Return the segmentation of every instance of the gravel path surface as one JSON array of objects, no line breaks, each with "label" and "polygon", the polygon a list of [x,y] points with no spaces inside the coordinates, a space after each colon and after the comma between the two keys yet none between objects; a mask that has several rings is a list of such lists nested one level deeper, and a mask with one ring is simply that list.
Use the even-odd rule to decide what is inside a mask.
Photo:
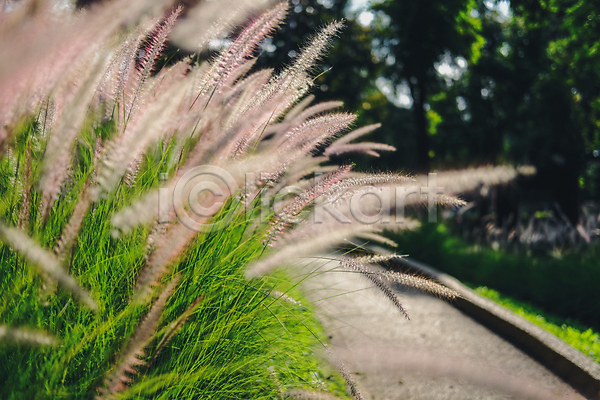
[{"label": "gravel path surface", "polygon": [[[406,320],[384,295],[359,274],[332,271],[315,274],[305,282],[304,288],[317,307],[317,311],[330,337],[333,349],[357,383],[365,399],[499,399],[533,398],[544,399],[559,398],[584,399],[576,391],[523,352],[442,300],[415,292],[399,291],[398,295],[410,314],[410,320]],[[319,271],[335,268],[335,263],[319,267]]]}]

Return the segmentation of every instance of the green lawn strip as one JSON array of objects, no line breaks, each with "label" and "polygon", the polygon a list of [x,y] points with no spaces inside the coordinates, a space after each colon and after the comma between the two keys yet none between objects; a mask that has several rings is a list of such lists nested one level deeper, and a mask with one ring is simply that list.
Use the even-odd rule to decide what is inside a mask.
[{"label": "green lawn strip", "polygon": [[596,243],[583,250],[564,251],[558,256],[528,254],[522,251],[499,249],[493,249],[487,246],[470,243],[460,237],[451,234],[447,222],[436,224],[423,223],[420,229],[413,232],[407,232],[392,237],[400,245],[396,251],[400,254],[407,254],[417,260],[426,263],[463,281],[473,282],[479,286],[492,287],[504,294],[530,303],[544,310],[551,310],[552,314],[565,319],[573,319],[600,331],[600,291],[597,286],[600,281],[600,244]]},{"label": "green lawn strip", "polygon": [[583,327],[573,320],[565,319],[546,313],[542,310],[532,305],[501,294],[497,291],[484,286],[478,286],[463,282],[466,285],[470,287],[479,294],[514,312],[520,316],[551,333],[593,359],[600,364],[600,333],[592,329]]},{"label": "green lawn strip", "polygon": [[600,300],[597,288],[600,272],[598,257],[600,246],[594,244],[586,251],[576,251],[566,252],[560,257],[532,255],[500,249],[496,250],[482,245],[471,244],[459,237],[453,236],[445,223],[435,224],[424,223],[420,229],[393,237],[399,244],[398,254],[406,254],[456,277],[481,294],[513,311],[558,337],[600,363],[600,341],[599,326]]}]

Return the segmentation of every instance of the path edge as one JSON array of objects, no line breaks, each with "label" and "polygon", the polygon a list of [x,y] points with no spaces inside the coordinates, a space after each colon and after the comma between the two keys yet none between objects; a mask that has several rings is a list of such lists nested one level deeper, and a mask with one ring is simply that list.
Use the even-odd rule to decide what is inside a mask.
[{"label": "path edge", "polygon": [[[400,269],[408,269],[438,282],[461,294],[451,304],[480,323],[512,343],[544,365],[588,399],[593,400],[600,400],[600,365],[587,356],[555,336],[515,313],[480,295],[453,277],[425,264],[408,257],[400,257],[393,260]],[[388,250],[375,246],[370,247],[378,254],[391,254]]]}]

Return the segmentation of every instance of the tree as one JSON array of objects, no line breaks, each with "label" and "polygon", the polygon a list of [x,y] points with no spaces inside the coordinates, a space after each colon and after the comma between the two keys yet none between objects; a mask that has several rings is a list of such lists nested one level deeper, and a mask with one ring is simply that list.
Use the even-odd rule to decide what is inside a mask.
[{"label": "tree", "polygon": [[379,44],[376,50],[387,60],[383,75],[396,87],[402,84],[408,85],[413,101],[412,109],[417,138],[417,169],[421,171],[429,171],[429,147],[427,111],[429,98],[441,90],[443,83],[434,66],[444,58],[454,60],[460,56],[472,64],[477,61],[479,50],[482,44],[482,38],[479,33],[481,26],[474,11],[476,4],[474,0],[454,0],[450,1],[432,0],[418,0],[396,1],[389,0],[372,7],[378,14],[378,22],[376,27]]},{"label": "tree", "polygon": [[[451,95],[432,104],[433,109],[440,113],[444,121],[439,130],[445,133],[437,144],[444,149],[462,147],[464,158],[490,162],[504,161],[533,164],[538,170],[538,176],[529,187],[535,187],[539,198],[545,193],[544,199],[540,200],[547,207],[558,206],[574,224],[578,224],[581,186],[585,189],[584,195],[597,197],[598,178],[597,165],[598,136],[600,129],[600,47],[600,31],[596,25],[596,6],[588,3],[562,0],[549,2],[517,0],[511,3],[513,16],[509,21],[501,22],[487,10],[479,9],[483,17],[482,34],[486,40],[478,63],[471,66]],[[462,98],[466,106],[462,113],[463,121],[457,117],[456,107],[449,107],[456,97]],[[459,145],[449,146],[457,130],[464,132]]]},{"label": "tree", "polygon": [[347,0],[297,0],[292,2],[285,25],[263,44],[263,52],[257,63],[257,67],[280,68],[292,60],[296,52],[317,27],[334,20],[344,19],[344,27],[339,36],[334,39],[330,53],[323,61],[314,83],[316,87],[313,91],[317,101],[344,100],[343,108],[358,115],[357,125],[365,125],[383,122],[382,127],[371,133],[372,139],[397,146],[398,150],[393,153],[382,153],[380,158],[376,158],[352,154],[345,154],[335,162],[357,164],[358,169],[364,170],[408,168],[415,165],[414,148],[414,129],[409,112],[394,106],[375,84],[375,79],[382,74],[383,61],[371,51],[376,32],[369,27],[359,24],[347,10]]},{"label": "tree", "polygon": [[373,32],[369,29],[358,24],[355,20],[346,18],[347,0],[332,0],[328,1],[308,0],[293,0],[284,25],[262,46],[263,52],[257,63],[259,67],[279,68],[288,63],[295,57],[297,51],[315,31],[319,27],[329,22],[344,19],[344,27],[339,36],[334,39],[331,52],[323,61],[315,81],[316,89],[313,93],[318,101],[338,100],[343,99],[345,108],[354,111],[360,110],[366,93],[373,87],[373,77],[378,74],[379,62],[371,53],[371,45],[373,38]]}]

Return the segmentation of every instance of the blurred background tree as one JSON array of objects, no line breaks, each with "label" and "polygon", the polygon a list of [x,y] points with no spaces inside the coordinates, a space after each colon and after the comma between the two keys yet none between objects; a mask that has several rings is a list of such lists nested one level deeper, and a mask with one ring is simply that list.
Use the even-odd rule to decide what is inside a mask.
[{"label": "blurred background tree", "polygon": [[436,133],[438,118],[431,109],[429,103],[431,97],[445,90],[445,83],[439,71],[443,62],[450,68],[458,69],[477,62],[484,39],[479,33],[481,29],[481,22],[474,13],[475,1],[453,0],[421,0],[419,1],[387,1],[376,4],[371,8],[378,14],[374,26],[376,37],[374,50],[385,59],[385,65],[382,72],[387,81],[396,88],[403,86],[408,87],[412,102],[413,121],[416,127],[416,168],[421,172],[429,172],[430,154],[429,136]]},{"label": "blurred background tree", "polygon": [[[557,209],[576,226],[582,200],[598,199],[600,195],[600,26],[600,1],[550,0],[515,0],[511,1],[473,0],[442,1],[438,0],[369,1],[361,0],[293,0],[288,24],[263,46],[262,66],[280,66],[295,55],[294,51],[317,26],[333,19],[347,19],[347,26],[318,74],[315,93],[318,100],[342,99],[347,109],[359,113],[359,123],[382,122],[383,127],[371,134],[399,149],[395,154],[382,154],[381,159],[352,158],[364,169],[402,169],[421,172],[441,168],[456,168],[489,163],[509,162],[533,164],[540,173],[526,185],[532,189],[525,196],[538,204],[533,207]],[[511,212],[516,212],[509,197],[515,195],[499,193],[495,202],[509,204],[508,209],[496,215],[498,224]]]},{"label": "blurred background tree", "polygon": [[[346,110],[359,113],[358,125],[382,122],[382,127],[371,134],[375,139],[395,146],[399,151],[380,155],[379,159],[356,156],[341,161],[355,162],[363,169],[385,169],[417,172],[503,162],[532,164],[539,172],[519,197],[528,198],[534,209],[552,209],[565,215],[574,226],[578,224],[582,200],[598,200],[600,193],[600,0],[443,0],[290,0],[290,11],[286,22],[277,33],[262,44],[257,67],[280,68],[296,55],[296,50],[317,27],[335,19],[346,19],[346,27],[315,76],[316,101],[344,100]],[[496,194],[496,225],[502,225],[513,213],[512,224],[518,224],[517,195],[507,188]],[[78,0],[79,6],[84,6],[91,0]],[[187,0],[182,4],[191,5],[196,1]]]}]

